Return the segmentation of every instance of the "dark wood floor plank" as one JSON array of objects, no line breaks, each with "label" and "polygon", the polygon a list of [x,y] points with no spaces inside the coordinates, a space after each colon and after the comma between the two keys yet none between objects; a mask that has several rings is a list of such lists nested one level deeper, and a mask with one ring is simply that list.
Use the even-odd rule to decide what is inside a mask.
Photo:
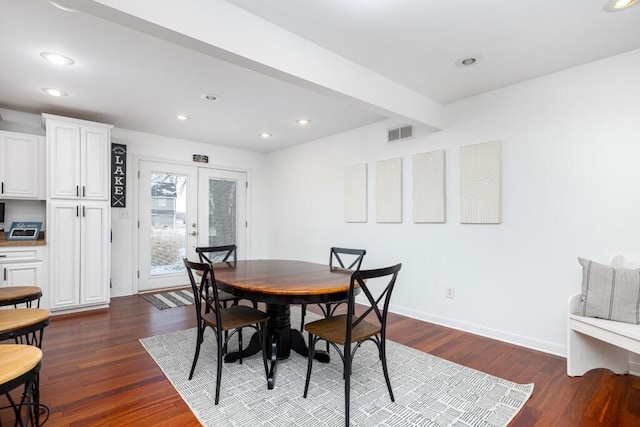
[{"label": "dark wood floor plank", "polygon": [[[195,326],[192,306],[158,310],[140,296],[112,298],[111,309],[54,317],[45,331],[43,346],[44,356],[41,377],[41,400],[52,409],[47,426],[113,426],[146,425],[163,426],[197,426],[198,422],[159,368],[137,341],[142,338]],[[640,378],[627,375],[615,375],[603,369],[591,371],[579,379],[566,376],[566,359],[559,357],[397,315],[390,314],[387,337],[394,341],[472,368],[516,382],[535,384],[534,392],[524,408],[512,422],[512,426],[571,427],[575,426],[622,427],[640,426]],[[12,425],[11,414],[0,410],[2,425]],[[316,311],[310,304],[309,310]]]}]

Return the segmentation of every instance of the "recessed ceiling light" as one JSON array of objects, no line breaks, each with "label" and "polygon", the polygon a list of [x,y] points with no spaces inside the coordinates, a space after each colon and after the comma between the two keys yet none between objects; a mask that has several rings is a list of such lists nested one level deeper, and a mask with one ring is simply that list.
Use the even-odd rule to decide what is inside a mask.
[{"label": "recessed ceiling light", "polygon": [[637,4],[637,0],[608,0],[604,6],[603,9],[608,12],[616,12],[624,10],[628,8]]},{"label": "recessed ceiling light", "polygon": [[272,134],[267,132],[263,132],[259,134],[259,136],[266,139],[267,138],[273,137],[272,136]]},{"label": "recessed ceiling light", "polygon": [[454,62],[457,67],[469,67],[475,65],[481,61],[482,59],[482,55],[474,54],[475,55],[471,55],[460,58]]},{"label": "recessed ceiling light", "polygon": [[183,121],[189,120],[189,116],[182,114],[180,114],[176,116],[177,119]]},{"label": "recessed ceiling light", "polygon": [[42,88],[42,92],[43,91],[48,94],[55,97],[61,97],[66,96],[69,94],[66,92],[58,89],[52,88]]},{"label": "recessed ceiling light", "polygon": [[58,54],[50,52],[42,52],[40,55],[42,58],[48,61],[57,65],[72,65],[76,62],[70,58],[63,55]]},{"label": "recessed ceiling light", "polygon": [[296,120],[296,123],[303,126],[311,123],[311,120],[302,118],[304,119],[300,119]]},{"label": "recessed ceiling light", "polygon": [[218,95],[212,94],[202,94],[201,97],[202,98],[206,100],[212,101],[216,101],[221,99],[220,98]]}]

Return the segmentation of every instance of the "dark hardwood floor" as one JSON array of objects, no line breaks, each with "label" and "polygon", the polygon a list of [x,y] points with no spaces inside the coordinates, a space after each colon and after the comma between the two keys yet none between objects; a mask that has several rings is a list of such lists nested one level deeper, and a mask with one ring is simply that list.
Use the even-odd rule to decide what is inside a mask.
[{"label": "dark hardwood floor", "polygon": [[[146,337],[195,326],[192,306],[159,311],[140,296],[112,298],[111,309],[53,317],[50,325],[45,330],[43,347],[44,355],[41,377],[41,401],[50,407],[51,414],[46,426],[184,426],[199,425],[192,413],[154,362],[138,342],[139,338]],[[518,426],[640,426],[640,378],[632,376],[617,376],[606,370],[595,370],[580,378],[567,378],[565,359],[493,340],[391,314],[388,329],[390,339],[432,354],[515,382],[536,384],[532,397],[511,425]],[[3,425],[10,425],[10,414],[5,410],[0,414]]]}]

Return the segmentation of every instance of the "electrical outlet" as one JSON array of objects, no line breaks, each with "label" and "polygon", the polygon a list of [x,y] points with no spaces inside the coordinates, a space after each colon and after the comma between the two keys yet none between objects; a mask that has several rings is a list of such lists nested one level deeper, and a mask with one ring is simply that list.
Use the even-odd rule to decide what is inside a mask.
[{"label": "electrical outlet", "polygon": [[453,299],[455,298],[455,294],[454,289],[453,287],[447,287],[446,290],[446,298]]},{"label": "electrical outlet", "polygon": [[120,209],[119,212],[119,218],[122,219],[129,219],[130,217],[130,211],[127,209]]}]

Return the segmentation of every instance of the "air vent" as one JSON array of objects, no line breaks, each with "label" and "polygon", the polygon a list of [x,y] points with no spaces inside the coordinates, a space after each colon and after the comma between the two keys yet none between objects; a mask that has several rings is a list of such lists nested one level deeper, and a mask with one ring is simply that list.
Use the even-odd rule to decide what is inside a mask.
[{"label": "air vent", "polygon": [[394,143],[402,140],[409,139],[414,137],[414,127],[411,125],[405,125],[399,127],[388,129],[388,143]]}]

